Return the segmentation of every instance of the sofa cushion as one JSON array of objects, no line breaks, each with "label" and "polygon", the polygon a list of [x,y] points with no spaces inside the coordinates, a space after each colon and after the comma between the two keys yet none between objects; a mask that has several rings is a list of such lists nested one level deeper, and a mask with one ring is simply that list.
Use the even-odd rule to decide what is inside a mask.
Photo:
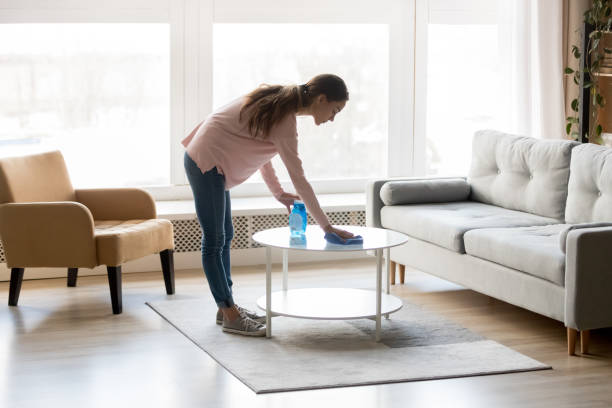
[{"label": "sofa cushion", "polygon": [[380,197],[385,205],[412,204],[422,203],[445,202],[463,201],[467,200],[470,193],[470,187],[465,178],[433,178],[431,179],[423,179],[391,181],[384,184],[380,191]]},{"label": "sofa cushion", "polygon": [[564,287],[565,263],[565,255],[559,247],[559,234],[568,227],[564,224],[554,224],[556,225],[535,226],[516,228],[491,228],[471,230],[465,233],[464,237],[465,249],[467,254],[512,268],[546,280]]},{"label": "sofa cushion", "polygon": [[567,195],[567,186],[569,175],[571,149],[579,143],[565,140],[540,140],[532,138],[510,135],[490,130],[477,131],[473,138],[471,167],[468,178],[471,188],[471,200],[497,205],[510,209],[522,211],[556,219],[563,220]]},{"label": "sofa cushion", "polygon": [[608,222],[612,222],[612,149],[602,146],[587,143],[573,149],[571,157],[570,175],[568,189],[567,205],[565,215],[566,223]]},{"label": "sofa cushion", "polygon": [[465,201],[463,202],[386,206],[381,209],[381,223],[383,227],[399,231],[414,237],[443,247],[461,253],[465,253],[463,234],[470,230],[480,228],[509,227],[516,227],[537,225],[558,224],[557,220],[476,202]]}]

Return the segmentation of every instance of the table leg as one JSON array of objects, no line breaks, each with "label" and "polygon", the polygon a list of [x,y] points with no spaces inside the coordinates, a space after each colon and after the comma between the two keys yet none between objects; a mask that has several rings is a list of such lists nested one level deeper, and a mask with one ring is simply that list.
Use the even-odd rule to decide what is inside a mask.
[{"label": "table leg", "polygon": [[[386,294],[390,294],[390,283],[391,263],[390,252],[390,248],[386,248],[385,254],[386,262]],[[388,313],[384,315],[386,319],[389,319],[389,315]]]},{"label": "table leg", "polygon": [[288,249],[283,249],[283,291],[287,291],[288,289]]},{"label": "table leg", "polygon": [[272,333],[271,332],[271,271],[271,247],[266,247],[266,337],[270,338]]},{"label": "table leg", "polygon": [[390,295],[390,279],[391,265],[390,252],[390,248],[386,248],[385,254],[386,262],[386,271],[387,269],[386,278],[386,293]]},{"label": "table leg", "polygon": [[376,249],[377,266],[376,285],[376,336],[375,338],[376,342],[380,342],[381,322],[381,303],[382,281],[382,249]]}]

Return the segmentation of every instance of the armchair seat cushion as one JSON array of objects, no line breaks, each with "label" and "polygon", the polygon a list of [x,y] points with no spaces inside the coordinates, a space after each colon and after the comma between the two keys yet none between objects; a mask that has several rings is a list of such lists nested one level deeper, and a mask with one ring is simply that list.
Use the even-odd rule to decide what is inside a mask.
[{"label": "armchair seat cushion", "polygon": [[467,254],[515,269],[548,281],[560,286],[564,286],[565,272],[565,255],[559,246],[559,235],[567,229],[568,225],[564,224],[555,225],[535,226],[516,228],[497,228],[477,229],[469,231],[464,235],[465,248]]},{"label": "armchair seat cushion", "polygon": [[127,220],[115,221],[111,220],[95,221],[95,238],[99,265],[117,266],[129,261],[168,249],[173,249],[173,231],[171,221],[163,219],[150,219],[148,220]]}]

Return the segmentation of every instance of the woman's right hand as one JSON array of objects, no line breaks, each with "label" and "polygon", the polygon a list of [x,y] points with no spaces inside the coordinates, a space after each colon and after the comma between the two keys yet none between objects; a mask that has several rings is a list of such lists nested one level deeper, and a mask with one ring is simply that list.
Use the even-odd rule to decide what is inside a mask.
[{"label": "woman's right hand", "polygon": [[323,228],[326,233],[328,232],[337,234],[337,235],[343,239],[346,239],[354,237],[354,234],[348,231],[337,228],[330,224]]}]

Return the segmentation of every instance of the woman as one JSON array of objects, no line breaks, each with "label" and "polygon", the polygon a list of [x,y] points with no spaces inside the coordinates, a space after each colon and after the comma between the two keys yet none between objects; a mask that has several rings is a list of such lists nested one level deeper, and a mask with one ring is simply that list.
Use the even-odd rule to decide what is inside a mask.
[{"label": "woman", "polygon": [[[218,306],[217,321],[226,332],[255,336],[265,336],[264,316],[260,316],[235,304],[232,295],[232,283],[230,271],[230,244],[233,237],[233,230],[229,189],[243,182],[258,170],[275,198],[289,209],[293,201],[301,198],[313,217],[325,232],[333,232],[346,239],[354,236],[349,232],[334,228],[321,208],[311,186],[305,177],[297,148],[298,144],[296,122],[296,115],[308,115],[313,117],[316,125],[330,121],[343,109],[348,99],[348,92],[344,82],[339,76],[324,74],[315,77],[302,86],[264,85],[222,107],[197,126],[182,142],[186,149],[184,160],[186,173],[194,195],[197,216],[203,231],[202,250],[202,263],[213,296]],[[280,155],[298,195],[283,191],[270,161],[276,154]]]}]

